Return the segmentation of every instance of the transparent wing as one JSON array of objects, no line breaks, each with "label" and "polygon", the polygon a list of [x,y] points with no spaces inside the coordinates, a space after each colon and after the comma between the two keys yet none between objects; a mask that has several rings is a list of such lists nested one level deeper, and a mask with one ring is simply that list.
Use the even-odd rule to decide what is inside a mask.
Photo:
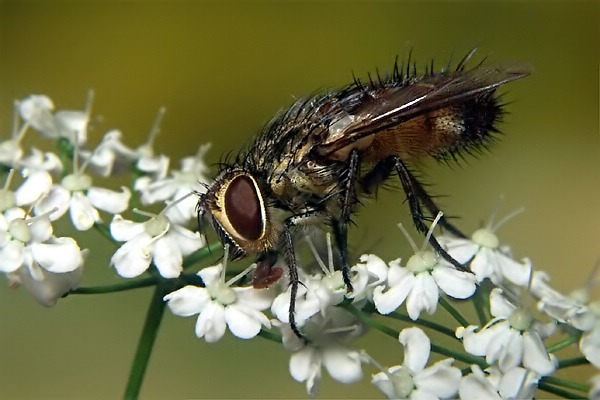
[{"label": "transparent wing", "polygon": [[352,122],[326,137],[319,146],[319,154],[326,156],[343,148],[364,137],[374,134],[424,113],[463,102],[496,89],[503,84],[522,78],[530,74],[532,68],[526,64],[512,63],[505,63],[492,65],[480,65],[470,70],[465,71],[459,70],[454,72],[423,79],[400,87],[384,87],[370,91],[367,97],[352,109]]}]

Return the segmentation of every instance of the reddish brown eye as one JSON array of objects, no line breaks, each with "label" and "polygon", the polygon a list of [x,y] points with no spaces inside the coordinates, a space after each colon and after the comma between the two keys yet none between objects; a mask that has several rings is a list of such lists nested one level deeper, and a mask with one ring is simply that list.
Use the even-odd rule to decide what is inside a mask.
[{"label": "reddish brown eye", "polygon": [[233,179],[226,190],[225,197],[225,212],[229,221],[236,231],[246,240],[256,240],[260,238],[263,230],[263,217],[261,211],[259,196],[251,179],[247,176],[242,175]]}]

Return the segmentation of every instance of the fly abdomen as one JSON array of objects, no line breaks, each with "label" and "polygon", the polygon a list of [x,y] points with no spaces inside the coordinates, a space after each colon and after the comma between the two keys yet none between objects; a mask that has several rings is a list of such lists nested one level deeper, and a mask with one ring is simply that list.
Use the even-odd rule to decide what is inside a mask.
[{"label": "fly abdomen", "polygon": [[468,100],[461,104],[450,107],[445,114],[444,109],[440,110],[435,120],[437,127],[436,131],[441,135],[446,136],[444,143],[433,156],[438,159],[446,160],[450,158],[455,159],[458,154],[465,152],[469,154],[482,152],[495,138],[495,134],[499,133],[497,125],[502,115],[502,108],[493,92],[488,92],[478,97]]}]

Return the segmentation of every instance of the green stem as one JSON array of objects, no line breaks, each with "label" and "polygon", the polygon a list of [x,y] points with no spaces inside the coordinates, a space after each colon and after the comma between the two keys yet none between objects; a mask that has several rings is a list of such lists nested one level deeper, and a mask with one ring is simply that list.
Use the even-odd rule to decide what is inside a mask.
[{"label": "green stem", "polygon": [[548,353],[553,353],[571,345],[576,342],[580,339],[580,335],[575,335],[567,338],[562,341],[555,344],[547,348]]},{"label": "green stem", "polygon": [[71,290],[68,294],[101,294],[118,292],[125,291],[133,289],[142,288],[155,285],[158,281],[160,277],[150,277],[146,278],[140,279],[133,281],[129,281],[122,283],[111,285],[102,286],[82,287]]},{"label": "green stem", "polygon": [[385,316],[398,320],[411,323],[415,325],[419,325],[436,331],[453,338],[457,340],[457,339],[453,330],[442,325],[426,320],[420,318],[416,320],[412,320],[409,316],[397,312],[393,312]]},{"label": "green stem", "polygon": [[445,298],[441,297],[439,299],[439,304],[458,322],[462,327],[466,327],[470,325],[468,321],[461,315],[459,311],[454,308]]},{"label": "green stem", "polygon": [[574,358],[567,359],[561,360],[559,360],[558,365],[558,369],[581,365],[585,365],[589,364],[589,361],[583,357],[576,357]]},{"label": "green stem", "polygon": [[547,383],[558,386],[560,386],[580,391],[587,393],[590,389],[591,386],[580,383],[555,377],[549,376],[547,377],[543,377],[541,381]]},{"label": "green stem", "polygon": [[148,364],[165,308],[165,303],[162,298],[171,291],[173,283],[171,280],[160,280],[154,291],[146,317],[142,333],[137,347],[124,396],[125,400],[133,400],[138,398]]},{"label": "green stem", "polygon": [[[397,340],[399,337],[399,332],[391,328],[368,316],[360,310],[355,307],[349,302],[342,302],[339,306],[347,310],[358,319],[373,328],[378,330],[387,335]],[[431,343],[431,350],[432,352],[448,356],[467,364],[477,364],[483,369],[487,368],[488,364],[481,358],[464,354],[447,349]]]},{"label": "green stem", "polygon": [[575,394],[570,392],[550,385],[544,382],[539,382],[538,384],[538,388],[543,391],[557,395],[567,399],[581,399],[586,397],[579,394]]},{"label": "green stem", "polygon": [[[476,291],[474,295],[471,299],[471,301],[474,307],[479,320],[481,326],[484,326],[488,322],[488,318],[485,311],[486,304],[483,297],[482,293],[483,287],[479,286],[481,287]],[[462,325],[465,326],[467,325]]]},{"label": "green stem", "polygon": [[282,336],[279,334],[275,332],[262,329],[261,330],[258,335],[264,338],[278,343],[282,343]]},{"label": "green stem", "polygon": [[489,366],[485,360],[479,357],[466,354],[458,352],[439,346],[435,344],[431,343],[431,352],[447,356],[464,363],[468,365],[476,364],[482,369],[488,368]]},{"label": "green stem", "polygon": [[342,302],[339,306],[345,309],[353,315],[358,319],[368,325],[397,340],[399,336],[399,332],[391,328],[368,316],[364,313],[355,307],[349,302]]}]

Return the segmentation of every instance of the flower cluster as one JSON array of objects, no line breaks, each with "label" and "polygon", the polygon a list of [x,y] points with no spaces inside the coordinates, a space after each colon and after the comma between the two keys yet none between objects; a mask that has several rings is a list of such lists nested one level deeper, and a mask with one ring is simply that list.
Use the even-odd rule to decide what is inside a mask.
[{"label": "flower cluster", "polygon": [[[239,273],[227,271],[227,247],[223,263],[205,268],[196,267],[206,249],[206,239],[194,229],[196,199],[194,194],[204,191],[209,171],[203,159],[209,147],[203,144],[194,155],[182,160],[180,169],[169,169],[169,157],[154,152],[152,144],[160,129],[161,111],[146,143],[134,149],[124,144],[119,130],[108,131],[95,147],[88,144],[92,94],[82,111],[55,111],[53,102],[44,95],[33,95],[15,103],[15,121],[10,138],[0,142],[0,165],[6,176],[0,195],[0,271],[6,275],[11,286],[21,285],[39,302],[50,307],[66,294],[77,294],[85,264],[92,249],[81,250],[75,238],[94,228],[119,246],[108,261],[85,268],[112,267],[120,278],[151,277],[156,285],[169,281],[174,289],[163,297],[164,303],[175,315],[196,318],[195,336],[208,342],[217,342],[228,332],[242,340],[261,336],[281,343],[291,354],[288,368],[293,379],[305,383],[308,395],[316,397],[324,368],[330,377],[344,384],[362,380],[366,369],[372,369],[371,383],[388,398],[434,399],[465,398],[500,399],[535,398],[539,389],[550,391],[561,382],[550,379],[561,366],[559,350],[577,343],[583,357],[578,361],[600,368],[600,305],[591,300],[592,283],[566,296],[551,286],[548,275],[534,268],[529,259],[515,259],[507,246],[501,245],[495,231],[509,218],[478,230],[469,237],[435,236],[447,253],[465,267],[459,270],[427,246],[442,214],[438,215],[421,247],[410,241],[414,254],[387,262],[373,254],[362,255],[350,270],[353,291],[348,294],[329,237],[325,234],[326,252],[320,252],[307,234],[305,248],[313,253],[299,272],[300,285],[294,298],[281,261],[265,273],[256,263]],[[371,330],[388,336],[392,354],[404,355],[398,365],[385,367],[358,345],[356,340]],[[58,144],[58,152],[22,148],[23,138],[29,131]],[[115,190],[101,185],[105,178],[130,173],[132,185]],[[475,324],[462,316],[458,302],[473,301],[479,318]],[[456,326],[441,326],[429,318],[443,309],[456,319]],[[55,234],[55,223],[69,215],[72,236]],[[448,336],[455,347],[437,346],[425,331]],[[600,378],[596,377],[590,386],[580,385],[594,398],[600,398]],[[290,303],[294,303],[294,318],[303,336],[299,338],[290,325]],[[449,358],[430,363],[430,353],[441,354]],[[161,207],[158,212],[142,211],[135,207]],[[261,279],[266,283],[252,285],[252,274]],[[568,335],[558,342],[557,335]]]}]

